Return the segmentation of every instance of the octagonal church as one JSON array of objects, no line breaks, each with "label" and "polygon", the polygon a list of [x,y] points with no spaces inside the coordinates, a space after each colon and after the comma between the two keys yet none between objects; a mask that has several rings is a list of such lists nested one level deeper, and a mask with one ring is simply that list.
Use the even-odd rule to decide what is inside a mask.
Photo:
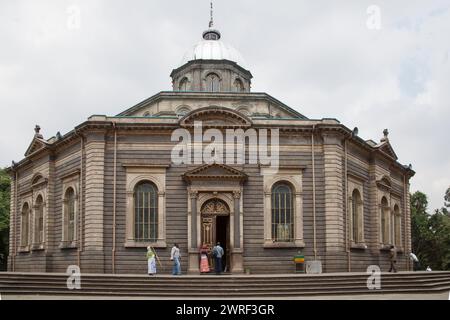
[{"label": "octagonal church", "polygon": [[[210,248],[219,240],[225,250],[224,271],[234,273],[292,273],[295,269],[293,257],[301,252],[307,261],[319,261],[324,272],[366,271],[368,265],[379,265],[384,272],[388,270],[390,245],[394,245],[398,253],[397,267],[402,271],[410,268],[407,256],[411,249],[409,182],[414,173],[410,167],[399,163],[386,129],[379,142],[360,139],[356,127],[353,131],[334,119],[310,119],[266,93],[251,92],[252,75],[238,51],[222,41],[222,35],[211,23],[200,42],[185,54],[183,63],[172,71],[173,91],[161,92],[115,116],[94,115],[64,135],[44,139],[38,126],[23,159],[13,163],[9,170],[12,182],[8,270],[22,272],[66,272],[67,266],[76,265],[85,273],[146,273],[146,246],[153,245],[161,262],[159,273],[171,273],[170,250],[174,242],[180,245],[182,273],[199,274],[199,248],[204,245]],[[220,148],[212,148],[213,161],[206,161],[201,155],[208,151],[197,138],[217,143],[207,132],[224,135],[224,145],[240,144],[244,156],[220,161]],[[278,152],[269,156],[278,163],[276,170],[253,154],[262,141],[266,131],[271,151],[276,133]],[[174,162],[174,149],[176,156],[182,154],[188,161]],[[194,146],[177,149],[183,139]],[[186,137],[174,139],[174,133],[181,129]],[[243,139],[238,139],[236,132],[244,133]],[[200,158],[194,151],[200,147]],[[235,136],[227,137],[231,129]]]}]

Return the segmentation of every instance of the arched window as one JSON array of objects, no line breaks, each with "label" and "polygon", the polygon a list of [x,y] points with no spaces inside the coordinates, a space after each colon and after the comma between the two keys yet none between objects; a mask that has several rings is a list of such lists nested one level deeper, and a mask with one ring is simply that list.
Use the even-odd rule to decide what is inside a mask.
[{"label": "arched window", "polygon": [[188,113],[192,111],[191,110],[189,107],[185,106],[178,108],[176,111],[177,116],[179,117],[183,117],[188,114]]},{"label": "arched window", "polygon": [[143,116],[146,117],[151,117],[152,115],[150,111],[148,111],[144,113]]},{"label": "arched window", "polygon": [[400,247],[401,245],[401,217],[400,210],[398,205],[395,205],[394,207],[393,220],[394,227],[393,228],[393,237],[395,246]]},{"label": "arched window", "polygon": [[39,195],[36,200],[34,209],[35,217],[34,239],[34,243],[39,244],[43,243],[44,241],[44,204],[43,199],[41,195]]},{"label": "arched window", "polygon": [[190,90],[189,85],[189,80],[185,77],[180,81],[179,86],[179,91],[188,91]]},{"label": "arched window", "polygon": [[30,209],[28,203],[25,203],[22,208],[21,217],[21,246],[28,246],[29,244],[29,221]]},{"label": "arched window", "polygon": [[75,227],[76,223],[75,216],[75,209],[76,211],[75,204],[75,192],[73,188],[68,188],[65,193],[64,200],[64,241],[75,241]]},{"label": "arched window", "polygon": [[211,73],[207,75],[206,80],[206,91],[211,92],[219,92],[220,90],[220,79],[218,75],[214,73]]},{"label": "arched window", "polygon": [[388,244],[389,242],[389,205],[387,200],[384,196],[381,201],[380,211],[381,225],[381,242],[384,244]]},{"label": "arched window", "polygon": [[147,242],[156,242],[158,238],[158,189],[153,183],[145,181],[147,182],[142,182],[135,187],[134,196],[134,233],[136,241]]},{"label": "arched window", "polygon": [[352,194],[351,220],[352,232],[352,240],[357,243],[363,241],[363,227],[364,229],[363,222],[363,205],[361,195],[358,189],[355,189]]},{"label": "arched window", "polygon": [[240,79],[236,79],[233,84],[233,91],[236,92],[244,92],[245,90],[243,83]]},{"label": "arched window", "polygon": [[284,183],[280,183],[275,185],[272,189],[272,201],[271,205],[272,209],[272,239],[276,242],[292,242],[294,237],[293,230],[294,223],[293,218],[293,194],[292,189],[289,184]]}]

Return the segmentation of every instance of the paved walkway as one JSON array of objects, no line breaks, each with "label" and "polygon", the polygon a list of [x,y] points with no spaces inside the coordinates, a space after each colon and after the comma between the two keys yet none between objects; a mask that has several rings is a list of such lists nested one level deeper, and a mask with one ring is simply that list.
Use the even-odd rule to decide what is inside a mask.
[{"label": "paved walkway", "polygon": [[[445,293],[422,294],[382,294],[360,295],[322,296],[300,297],[285,297],[281,298],[273,297],[268,297],[263,299],[259,298],[250,298],[232,299],[235,300],[243,300],[241,301],[250,300],[264,301],[277,300],[450,300],[450,292],[443,292]],[[166,299],[159,297],[129,297],[125,296],[117,297],[104,297],[100,296],[92,297],[88,297],[81,295],[54,296],[34,295],[5,295],[0,296],[0,300],[78,300],[178,300],[182,301],[191,300],[191,301],[198,300],[223,300],[223,298],[218,299],[213,297],[206,299],[179,298],[177,299]]]}]

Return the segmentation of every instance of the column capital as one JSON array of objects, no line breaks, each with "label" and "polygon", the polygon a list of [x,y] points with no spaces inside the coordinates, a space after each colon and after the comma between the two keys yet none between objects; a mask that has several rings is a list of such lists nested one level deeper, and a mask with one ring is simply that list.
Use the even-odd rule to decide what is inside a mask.
[{"label": "column capital", "polygon": [[198,197],[198,191],[192,191],[188,193],[190,194],[189,195],[191,199],[197,199]]},{"label": "column capital", "polygon": [[235,190],[234,192],[233,190],[233,195],[234,199],[240,199],[241,197],[241,191],[239,190]]}]

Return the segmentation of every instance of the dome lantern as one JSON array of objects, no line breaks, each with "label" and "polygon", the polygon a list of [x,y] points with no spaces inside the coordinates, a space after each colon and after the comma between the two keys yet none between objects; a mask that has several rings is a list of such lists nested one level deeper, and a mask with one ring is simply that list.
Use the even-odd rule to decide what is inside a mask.
[{"label": "dome lantern", "polygon": [[246,64],[238,50],[222,41],[220,31],[214,28],[213,11],[213,6],[211,1],[211,16],[208,29],[203,32],[202,37],[203,39],[185,53],[181,62],[180,67],[172,71],[171,75],[173,83],[173,91],[198,91],[221,92],[250,92],[252,74],[245,68]]}]

